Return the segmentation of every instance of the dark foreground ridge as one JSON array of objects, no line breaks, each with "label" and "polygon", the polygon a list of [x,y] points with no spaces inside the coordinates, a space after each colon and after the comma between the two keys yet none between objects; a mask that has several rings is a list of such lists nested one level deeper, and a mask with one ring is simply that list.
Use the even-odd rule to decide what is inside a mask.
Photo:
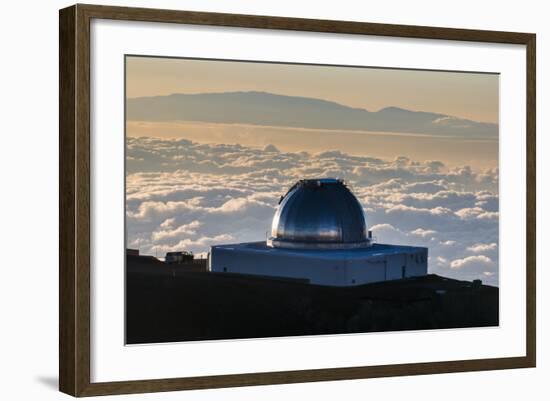
[{"label": "dark foreground ridge", "polygon": [[441,277],[436,275],[369,284],[353,287],[335,287],[319,286],[297,281],[222,273],[204,272],[204,264],[168,265],[151,257],[128,256],[126,283],[126,331],[128,344],[269,337],[413,330],[494,326],[499,325],[499,289],[495,287]]}]

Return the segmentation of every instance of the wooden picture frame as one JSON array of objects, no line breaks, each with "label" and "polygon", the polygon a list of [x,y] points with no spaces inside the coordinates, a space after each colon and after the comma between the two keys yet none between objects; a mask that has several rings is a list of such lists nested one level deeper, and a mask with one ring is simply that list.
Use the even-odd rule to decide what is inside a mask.
[{"label": "wooden picture frame", "polygon": [[[535,252],[536,241],[535,134],[536,109],[535,102],[535,58],[536,38],[534,34],[355,22],[212,13],[87,5],[80,4],[60,10],[59,21],[60,37],[59,102],[60,153],[59,222],[60,226],[59,247],[60,262],[59,269],[59,391],[75,396],[86,396],[242,386],[367,378],[534,367],[536,362],[536,322],[535,303],[536,299]],[[527,152],[526,281],[526,356],[513,357],[389,365],[272,372],[111,382],[91,382],[90,375],[91,352],[90,313],[90,122],[90,20],[101,19],[166,23],[333,33],[512,44],[526,45]]]}]

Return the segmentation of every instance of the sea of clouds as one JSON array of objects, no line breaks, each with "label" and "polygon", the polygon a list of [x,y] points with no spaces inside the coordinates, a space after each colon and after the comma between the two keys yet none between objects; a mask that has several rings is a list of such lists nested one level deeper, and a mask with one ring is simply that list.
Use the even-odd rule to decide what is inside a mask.
[{"label": "sea of clouds", "polygon": [[128,248],[139,248],[143,254],[163,256],[167,251],[190,250],[196,253],[206,252],[214,244],[264,240],[270,231],[272,217],[280,197],[298,178],[337,177],[345,179],[364,207],[368,225],[378,242],[424,246],[429,248],[429,273],[468,280],[480,278],[486,283],[498,286],[498,169],[476,171],[467,166],[449,169],[442,161],[415,161],[403,156],[389,161],[374,157],[351,155],[337,151],[312,154],[305,152],[282,152],[272,145],[261,148],[247,147],[236,144],[202,144],[183,139],[134,138],[127,137],[126,208]]}]

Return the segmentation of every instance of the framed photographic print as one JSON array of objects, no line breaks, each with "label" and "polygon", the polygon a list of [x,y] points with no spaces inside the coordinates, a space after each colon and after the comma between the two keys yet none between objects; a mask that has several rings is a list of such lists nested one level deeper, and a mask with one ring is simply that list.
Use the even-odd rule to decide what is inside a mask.
[{"label": "framed photographic print", "polygon": [[535,367],[535,34],[85,5],[76,5],[60,11],[60,391],[76,396],[130,393],[531,367]]}]

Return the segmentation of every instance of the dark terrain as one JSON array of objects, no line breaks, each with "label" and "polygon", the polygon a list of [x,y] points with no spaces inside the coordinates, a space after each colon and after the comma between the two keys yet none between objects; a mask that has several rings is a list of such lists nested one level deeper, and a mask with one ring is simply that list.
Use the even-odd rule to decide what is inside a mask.
[{"label": "dark terrain", "polygon": [[224,273],[205,272],[206,261],[177,265],[168,265],[152,257],[127,256],[126,299],[126,334],[128,344],[205,340],[349,333],[495,326],[499,325],[499,288],[470,282],[455,280],[433,275],[351,287],[332,287],[313,285],[304,282]]}]

